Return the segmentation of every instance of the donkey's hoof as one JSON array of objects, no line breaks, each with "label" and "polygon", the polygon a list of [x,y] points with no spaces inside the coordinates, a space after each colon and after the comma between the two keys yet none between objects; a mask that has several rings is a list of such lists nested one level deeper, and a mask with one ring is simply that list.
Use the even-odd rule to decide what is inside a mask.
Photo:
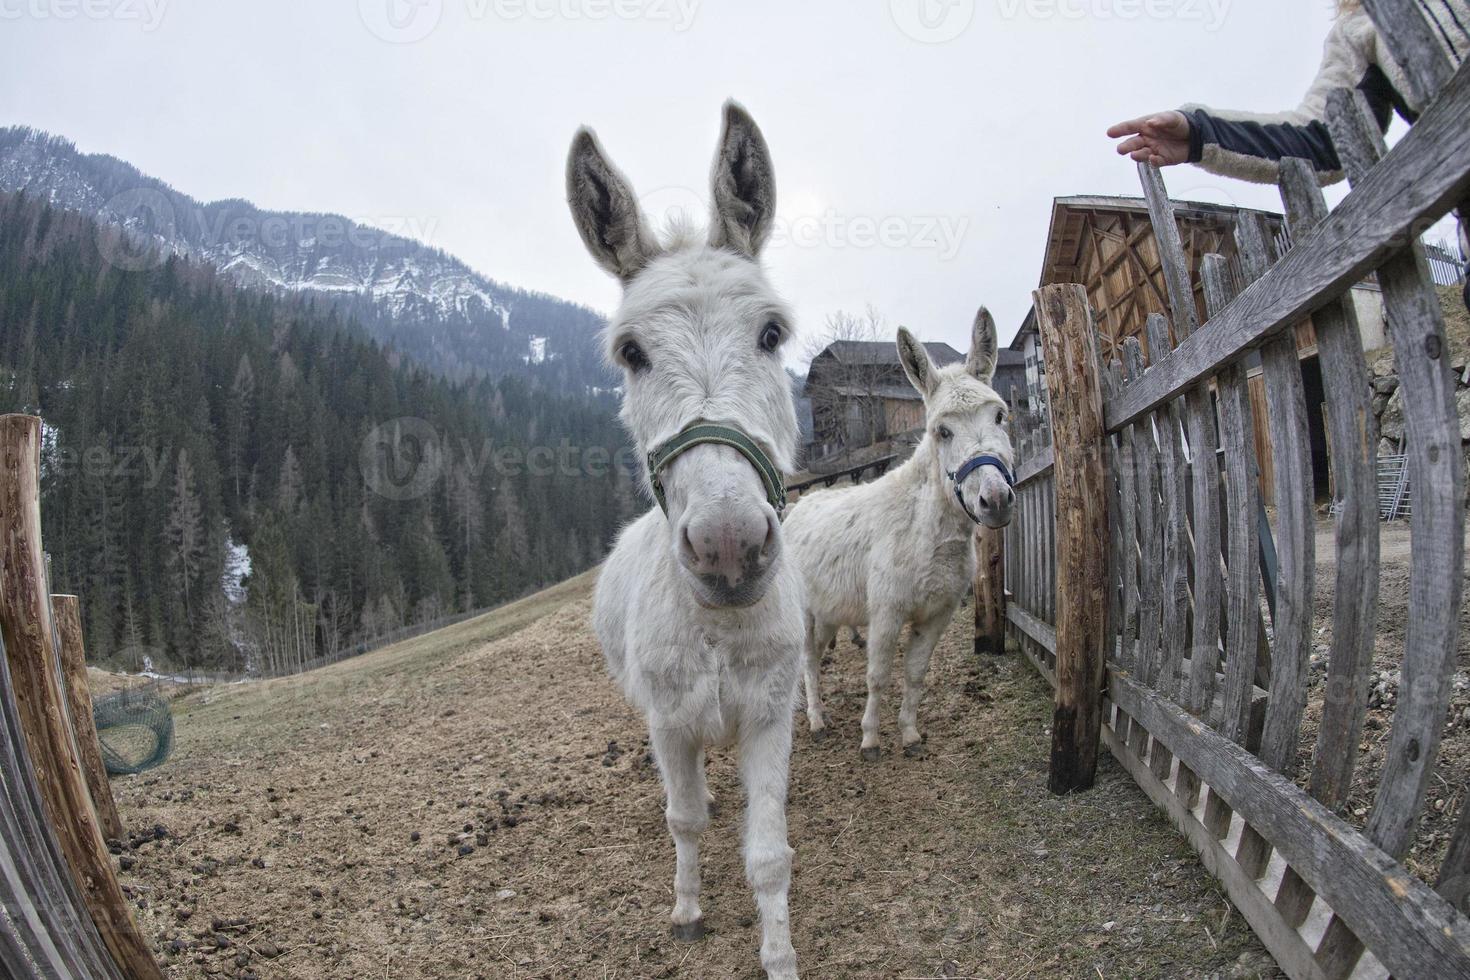
[{"label": "donkey's hoof", "polygon": [[675,941],[682,943],[691,944],[702,940],[708,934],[702,917],[690,923],[684,924],[674,923],[671,928],[671,934]]},{"label": "donkey's hoof", "polygon": [[879,760],[881,753],[879,747],[874,746],[862,748],[861,753],[862,759],[867,762],[875,762]]},{"label": "donkey's hoof", "polygon": [[924,743],[921,741],[908,744],[903,747],[903,754],[909,758],[924,758],[929,754]]},{"label": "donkey's hoof", "polygon": [[829,734],[829,730],[825,727],[811,730],[811,738],[813,742],[824,742]]}]

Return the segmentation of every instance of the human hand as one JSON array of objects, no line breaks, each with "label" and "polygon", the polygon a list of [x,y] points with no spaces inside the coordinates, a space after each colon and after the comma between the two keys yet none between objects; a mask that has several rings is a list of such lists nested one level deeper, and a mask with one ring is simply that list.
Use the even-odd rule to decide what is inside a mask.
[{"label": "human hand", "polygon": [[1169,110],[1114,125],[1107,132],[1108,138],[1121,139],[1129,136],[1117,148],[1117,152],[1139,162],[1147,162],[1160,167],[1186,163],[1189,158],[1191,123],[1181,111]]}]

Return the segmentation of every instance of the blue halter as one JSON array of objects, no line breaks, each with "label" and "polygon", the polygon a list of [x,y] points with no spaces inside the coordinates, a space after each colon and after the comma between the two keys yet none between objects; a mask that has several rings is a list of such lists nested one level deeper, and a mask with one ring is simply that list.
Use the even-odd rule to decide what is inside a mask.
[{"label": "blue halter", "polygon": [[952,481],[955,495],[962,507],[969,512],[960,492],[960,484],[969,476],[979,469],[985,466],[993,466],[998,470],[1005,480],[1008,486],[1013,488],[1015,484],[1014,476],[1003,460],[996,456],[988,454],[982,454],[971,459],[961,466],[957,472],[947,474]]}]

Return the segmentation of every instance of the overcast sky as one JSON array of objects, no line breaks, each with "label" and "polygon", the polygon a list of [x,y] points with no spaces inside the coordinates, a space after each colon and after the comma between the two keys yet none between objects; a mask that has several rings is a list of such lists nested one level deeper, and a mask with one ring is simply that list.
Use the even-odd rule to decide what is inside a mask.
[{"label": "overcast sky", "polygon": [[[619,290],[586,256],[568,216],[563,193],[563,157],[576,126],[589,123],[655,213],[703,204],[722,100],[734,96],[749,108],[768,136],[777,169],[781,240],[767,251],[768,266],[806,333],[820,330],[828,313],[872,305],[890,321],[964,350],[976,306],[988,303],[1008,340],[1030,306],[1055,195],[1139,193],[1135,170],[1103,135],[1114,120],[1186,102],[1268,111],[1295,107],[1316,71],[1332,12],[1324,0],[389,0],[0,0],[0,123],[24,123],[72,138],[83,151],[110,153],[202,200],[242,196],[266,208],[335,211],[373,223],[410,228],[492,277],[611,311]],[[1167,171],[1175,197],[1278,208],[1275,190],[1215,178],[1191,167]]]}]

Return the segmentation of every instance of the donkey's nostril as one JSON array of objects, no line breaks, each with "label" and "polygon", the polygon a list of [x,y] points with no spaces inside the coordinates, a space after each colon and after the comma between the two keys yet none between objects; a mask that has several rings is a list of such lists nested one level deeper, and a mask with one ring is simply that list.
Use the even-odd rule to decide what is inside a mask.
[{"label": "donkey's nostril", "polygon": [[760,553],[762,558],[769,558],[776,545],[779,526],[777,519],[772,515],[767,515],[767,532]]}]

